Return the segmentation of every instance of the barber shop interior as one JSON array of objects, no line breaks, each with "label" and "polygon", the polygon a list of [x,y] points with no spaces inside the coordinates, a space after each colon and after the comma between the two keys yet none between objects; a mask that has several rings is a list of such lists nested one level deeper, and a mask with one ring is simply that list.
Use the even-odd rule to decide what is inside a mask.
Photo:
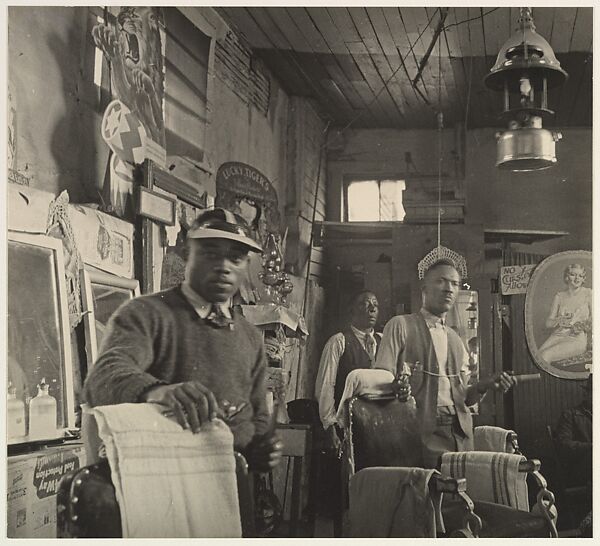
[{"label": "barber shop interior", "polygon": [[6,242],[6,350],[7,534],[8,538],[322,538],[592,538],[592,481],[592,183],[593,7],[324,6],[300,6],[8,6]]}]

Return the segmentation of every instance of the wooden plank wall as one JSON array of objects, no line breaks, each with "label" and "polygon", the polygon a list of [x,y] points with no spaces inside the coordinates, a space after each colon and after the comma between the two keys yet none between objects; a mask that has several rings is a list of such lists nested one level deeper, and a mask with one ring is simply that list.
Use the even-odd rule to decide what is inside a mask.
[{"label": "wooden plank wall", "polygon": [[243,44],[234,31],[229,30],[226,34],[224,39],[217,41],[216,45],[215,64],[218,74],[226,84],[244,103],[253,105],[266,116],[268,111],[270,96],[270,80],[253,57],[253,52]]},{"label": "wooden plank wall", "polygon": [[[583,397],[583,392],[579,387],[583,382],[556,378],[542,371],[540,381],[519,384],[513,391],[512,400],[514,415],[514,430],[518,433],[520,446],[524,454],[528,457],[540,458],[544,467],[544,461],[551,458],[550,446],[546,434],[546,425],[555,426],[562,412],[566,409],[576,406]],[[541,372],[531,359],[525,336],[524,311],[525,295],[512,295],[510,299],[510,333],[512,337],[512,355],[508,355],[512,362],[512,370],[518,374]]]},{"label": "wooden plank wall", "polygon": [[305,279],[308,271],[310,279],[317,282],[321,280],[323,272],[324,257],[322,248],[311,248],[311,236],[313,221],[321,221],[325,219],[326,196],[326,169],[327,155],[325,147],[325,124],[310,101],[299,97],[291,97],[288,124],[287,182],[288,186],[286,194],[286,217],[288,232],[286,251],[286,262],[291,264],[295,275]]}]

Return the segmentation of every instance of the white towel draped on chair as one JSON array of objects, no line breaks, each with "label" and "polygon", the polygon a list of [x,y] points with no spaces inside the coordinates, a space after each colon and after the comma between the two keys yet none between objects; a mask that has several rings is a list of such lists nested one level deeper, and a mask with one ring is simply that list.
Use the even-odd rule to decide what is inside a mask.
[{"label": "white towel draped on chair", "polygon": [[391,385],[395,378],[391,372],[381,369],[357,369],[350,372],[346,378],[345,387],[337,411],[337,420],[339,425],[344,428],[348,425],[348,421],[347,410],[345,402],[355,396],[370,394],[375,395],[388,394],[392,392]]},{"label": "white towel draped on chair", "polygon": [[529,511],[528,491],[525,472],[519,472],[519,463],[526,460],[525,456],[513,454],[476,451],[469,452],[447,452],[442,455],[441,473],[445,476],[467,479],[467,493],[475,501],[490,502],[507,506],[520,510]]},{"label": "white towel draped on chair", "polygon": [[92,411],[97,421],[99,438],[104,442],[121,513],[123,538],[195,537],[199,538],[242,537],[233,450],[233,435],[226,424],[220,420],[205,424],[197,434],[183,429],[173,420],[162,416],[159,405],[151,404],[118,404],[120,405],[95,407]]},{"label": "white towel draped on chair", "polygon": [[514,448],[508,440],[510,434],[514,434],[514,431],[505,429],[500,427],[490,426],[478,426],[474,428],[474,451],[484,451],[499,452],[514,453]]}]

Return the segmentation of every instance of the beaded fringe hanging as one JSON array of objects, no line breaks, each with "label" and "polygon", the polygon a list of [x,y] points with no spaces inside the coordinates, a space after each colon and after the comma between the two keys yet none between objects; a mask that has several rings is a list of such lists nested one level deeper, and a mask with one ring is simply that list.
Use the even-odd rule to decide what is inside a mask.
[{"label": "beaded fringe hanging", "polygon": [[466,261],[464,257],[458,253],[446,247],[439,245],[427,254],[418,264],[418,273],[419,279],[423,279],[426,272],[433,264],[441,260],[447,260],[451,261],[463,280],[467,278],[468,276]]}]

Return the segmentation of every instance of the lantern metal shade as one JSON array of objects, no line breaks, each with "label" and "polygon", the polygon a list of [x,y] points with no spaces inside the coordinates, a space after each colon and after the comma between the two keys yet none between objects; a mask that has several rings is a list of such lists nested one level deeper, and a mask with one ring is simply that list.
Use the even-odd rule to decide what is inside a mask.
[{"label": "lantern metal shade", "polygon": [[504,91],[506,80],[509,84],[508,91],[512,93],[518,92],[520,76],[525,72],[531,80],[541,81],[546,77],[548,89],[559,86],[567,80],[568,74],[561,66],[550,45],[543,37],[536,33],[532,23],[532,27],[517,30],[503,45],[498,54],[496,62],[484,79],[484,83],[488,88],[498,91]]}]

